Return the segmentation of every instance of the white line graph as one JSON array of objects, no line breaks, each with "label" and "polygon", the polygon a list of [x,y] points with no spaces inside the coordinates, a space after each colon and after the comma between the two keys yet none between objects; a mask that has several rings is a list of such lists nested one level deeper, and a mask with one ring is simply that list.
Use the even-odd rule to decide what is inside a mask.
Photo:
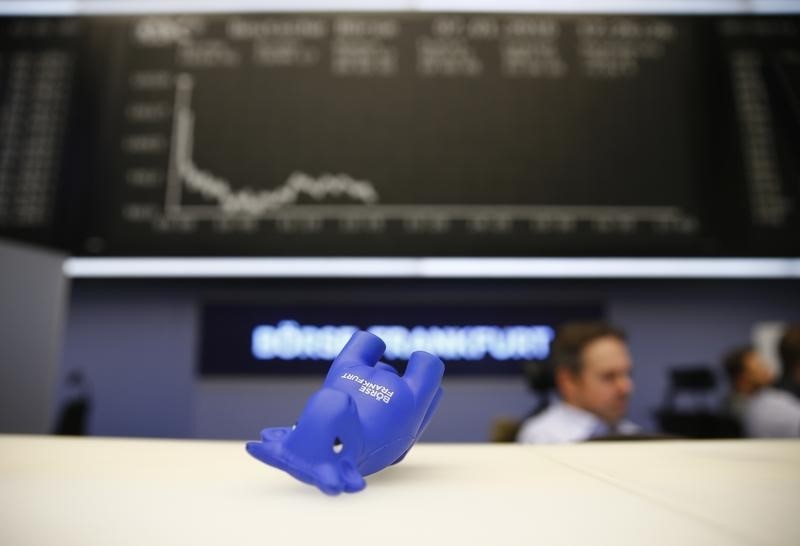
[{"label": "white line graph", "polygon": [[370,181],[357,180],[346,174],[324,174],[314,177],[299,171],[291,174],[283,185],[273,189],[254,190],[249,188],[234,191],[229,182],[197,166],[193,158],[195,117],[191,107],[194,80],[192,76],[184,73],[176,77],[170,160],[167,182],[166,209],[168,213],[180,213],[183,206],[181,202],[184,187],[218,203],[217,211],[227,215],[237,215],[255,218],[271,211],[294,205],[303,194],[318,202],[330,197],[345,197],[364,205],[378,202],[378,194]]},{"label": "white line graph", "polygon": [[[165,201],[166,217],[192,221],[211,221],[233,219],[305,220],[372,221],[398,220],[402,221],[447,223],[461,221],[482,223],[496,221],[505,225],[514,221],[530,222],[537,231],[573,232],[578,222],[590,222],[598,232],[633,232],[637,224],[646,223],[665,233],[692,233],[698,229],[698,221],[676,206],[595,205],[423,203],[379,203],[378,193],[371,182],[355,179],[347,174],[325,174],[315,177],[299,171],[292,173],[283,184],[272,189],[233,189],[229,181],[199,167],[194,161],[194,142],[195,114],[192,108],[192,98],[195,85],[194,76],[181,72],[175,78],[174,108]],[[182,202],[185,190],[211,200],[207,204]],[[330,197],[345,197],[347,201],[325,202]],[[299,201],[305,195],[315,202]]]}]

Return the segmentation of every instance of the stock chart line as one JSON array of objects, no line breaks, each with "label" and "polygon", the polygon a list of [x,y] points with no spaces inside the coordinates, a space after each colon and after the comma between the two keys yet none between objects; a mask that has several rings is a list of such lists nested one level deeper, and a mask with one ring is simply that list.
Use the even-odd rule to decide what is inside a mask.
[{"label": "stock chart line", "polygon": [[[675,206],[576,205],[509,203],[379,203],[379,195],[371,182],[355,179],[347,174],[325,174],[315,177],[300,171],[293,172],[281,185],[267,189],[240,188],[235,190],[228,180],[198,166],[194,158],[195,118],[192,103],[195,82],[192,74],[180,73],[175,78],[174,102],[164,211],[167,217],[199,220],[277,218],[321,218],[347,221],[364,220],[366,211],[370,219],[383,221],[393,219],[410,222],[414,230],[417,222],[434,222],[438,227],[443,222],[463,221],[472,222],[477,230],[487,229],[483,224],[496,220],[497,226],[490,229],[504,229],[517,220],[531,223],[537,231],[573,232],[577,222],[592,222],[602,231],[613,230],[627,232],[638,222],[652,223],[658,228],[688,232],[696,230],[696,220]],[[185,192],[205,198],[209,202],[186,204],[183,199]],[[324,202],[329,198],[339,197],[348,201]],[[303,195],[315,203],[300,201]]]},{"label": "stock chart line", "polygon": [[326,174],[316,177],[297,171],[291,174],[283,184],[273,189],[254,190],[250,188],[234,190],[228,181],[196,165],[193,158],[195,117],[191,104],[194,87],[194,79],[191,75],[183,73],[176,77],[170,156],[165,203],[167,212],[181,212],[183,187],[217,203],[220,211],[227,215],[259,216],[267,212],[293,205],[304,195],[316,201],[320,201],[330,197],[346,197],[364,205],[378,202],[378,195],[373,185],[368,181],[357,180],[346,174]]}]

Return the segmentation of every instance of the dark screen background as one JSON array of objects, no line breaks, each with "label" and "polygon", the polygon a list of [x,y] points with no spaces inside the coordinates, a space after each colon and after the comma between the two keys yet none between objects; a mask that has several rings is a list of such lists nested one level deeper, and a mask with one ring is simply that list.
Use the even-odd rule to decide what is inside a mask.
[{"label": "dark screen background", "polygon": [[[4,149],[24,149],[34,158],[52,155],[52,172],[32,185],[24,162],[7,158],[0,165],[0,234],[64,248],[77,255],[144,256],[797,256],[800,173],[795,147],[800,138],[800,19],[794,17],[631,16],[503,14],[299,14],[284,13],[0,20],[0,94]],[[64,106],[47,139],[32,139],[8,119],[23,119],[31,109],[53,113],[53,100],[35,93],[38,83],[53,75],[36,58],[25,74],[16,68],[32,54],[66,54],[64,84],[52,88]],[[377,198],[367,204],[347,192],[298,193],[282,203],[250,213],[242,204],[264,203],[265,193],[286,190],[298,172],[315,186],[332,177],[346,186],[366,183]],[[46,213],[23,225],[17,220],[33,198]],[[12,99],[21,93],[32,98],[25,103]],[[192,82],[183,93],[177,81]]]}]

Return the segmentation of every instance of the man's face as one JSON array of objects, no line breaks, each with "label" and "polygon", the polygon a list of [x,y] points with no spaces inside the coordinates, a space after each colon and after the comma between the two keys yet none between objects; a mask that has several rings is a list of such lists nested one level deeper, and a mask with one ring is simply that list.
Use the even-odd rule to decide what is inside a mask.
[{"label": "man's face", "polygon": [[751,389],[757,389],[768,385],[773,381],[774,377],[772,372],[767,364],[761,356],[756,351],[749,351],[745,357],[743,362],[744,366],[743,375],[747,386]]},{"label": "man's face", "polygon": [[562,384],[566,401],[576,406],[593,413],[605,421],[612,424],[619,422],[627,414],[628,402],[633,386],[630,374],[632,366],[631,358],[625,343],[614,337],[604,337],[593,341],[585,347],[582,353],[582,370],[577,376],[566,372]]}]

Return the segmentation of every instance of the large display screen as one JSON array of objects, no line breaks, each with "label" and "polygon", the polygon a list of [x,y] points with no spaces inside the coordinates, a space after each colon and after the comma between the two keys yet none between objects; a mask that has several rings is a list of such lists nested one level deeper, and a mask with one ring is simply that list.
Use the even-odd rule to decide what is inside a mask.
[{"label": "large display screen", "polygon": [[79,256],[797,256],[800,252],[800,154],[800,17],[407,13],[262,13],[47,19],[0,19],[0,116],[0,231],[20,236],[35,228]]}]

